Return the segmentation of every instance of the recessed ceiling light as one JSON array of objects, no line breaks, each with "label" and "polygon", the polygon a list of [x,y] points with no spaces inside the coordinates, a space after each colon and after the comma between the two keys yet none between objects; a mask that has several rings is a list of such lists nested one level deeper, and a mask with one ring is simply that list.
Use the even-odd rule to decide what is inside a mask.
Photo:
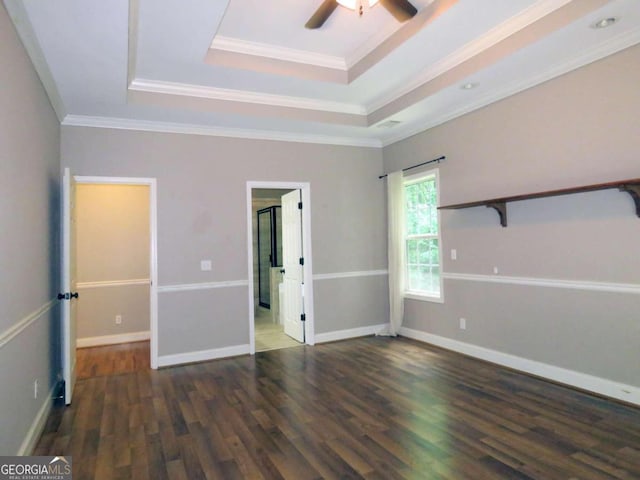
[{"label": "recessed ceiling light", "polygon": [[592,24],[590,26],[595,29],[600,29],[608,27],[612,25],[618,21],[618,18],[614,17],[605,17],[607,18],[603,18]]},{"label": "recessed ceiling light", "polygon": [[460,88],[464,90],[470,90],[477,87],[478,85],[478,83],[464,83]]}]

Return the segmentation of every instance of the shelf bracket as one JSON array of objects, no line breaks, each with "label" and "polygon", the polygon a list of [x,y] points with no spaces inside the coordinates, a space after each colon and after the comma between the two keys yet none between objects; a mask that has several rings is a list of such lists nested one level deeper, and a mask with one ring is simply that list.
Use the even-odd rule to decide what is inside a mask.
[{"label": "shelf bracket", "polygon": [[640,184],[629,183],[631,184],[623,184],[619,186],[619,190],[625,192],[629,193],[633,200],[635,204],[636,210],[636,215],[640,218]]},{"label": "shelf bracket", "polygon": [[500,218],[500,223],[502,227],[507,227],[507,209],[506,202],[493,202],[486,205],[489,208],[493,208],[498,214]]}]

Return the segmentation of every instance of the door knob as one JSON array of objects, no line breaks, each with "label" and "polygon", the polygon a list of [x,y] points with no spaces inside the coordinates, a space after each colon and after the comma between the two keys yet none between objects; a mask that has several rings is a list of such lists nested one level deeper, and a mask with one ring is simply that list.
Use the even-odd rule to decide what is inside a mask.
[{"label": "door knob", "polygon": [[69,300],[75,298],[77,299],[79,296],[78,292],[73,292],[75,293],[58,293],[57,298],[59,300]]}]

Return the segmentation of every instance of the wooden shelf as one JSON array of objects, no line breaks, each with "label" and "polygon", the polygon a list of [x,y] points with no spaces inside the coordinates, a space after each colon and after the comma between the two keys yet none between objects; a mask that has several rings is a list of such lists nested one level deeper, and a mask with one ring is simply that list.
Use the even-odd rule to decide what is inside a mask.
[{"label": "wooden shelf", "polygon": [[500,222],[503,227],[507,227],[507,203],[512,202],[540,198],[573,194],[578,193],[618,188],[617,189],[630,194],[635,204],[637,217],[640,217],[640,178],[620,181],[596,184],[584,186],[539,192],[513,196],[449,205],[438,207],[440,209],[460,209],[484,206],[495,209],[500,218]]}]

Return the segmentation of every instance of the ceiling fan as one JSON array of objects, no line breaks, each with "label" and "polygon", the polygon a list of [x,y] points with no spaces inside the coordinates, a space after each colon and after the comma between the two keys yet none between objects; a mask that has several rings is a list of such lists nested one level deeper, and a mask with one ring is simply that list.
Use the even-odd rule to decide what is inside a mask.
[{"label": "ceiling fan", "polygon": [[307,22],[304,26],[309,29],[316,29],[321,27],[338,6],[339,4],[356,11],[359,15],[363,14],[364,10],[373,6],[378,2],[390,12],[398,21],[403,22],[409,20],[417,13],[417,9],[407,0],[324,0],[320,6]]}]

